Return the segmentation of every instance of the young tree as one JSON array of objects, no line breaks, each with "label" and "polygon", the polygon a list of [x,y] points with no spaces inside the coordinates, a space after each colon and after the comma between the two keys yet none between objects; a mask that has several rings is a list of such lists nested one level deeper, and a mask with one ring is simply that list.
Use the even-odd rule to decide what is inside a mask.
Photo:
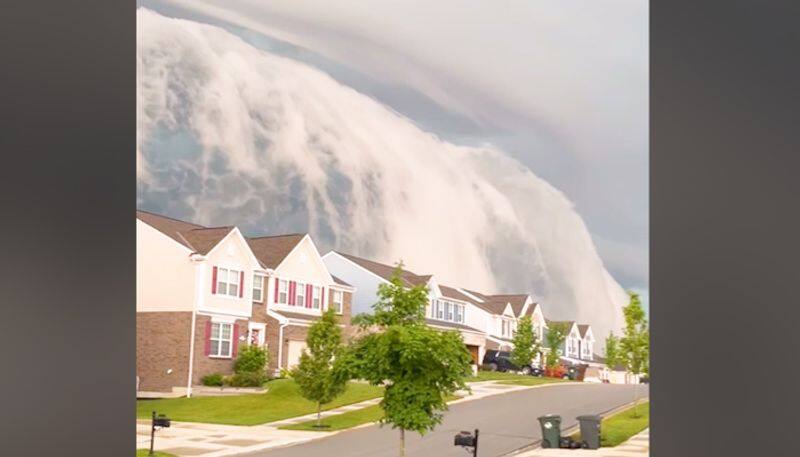
[{"label": "young tree", "polygon": [[546,357],[546,368],[553,369],[559,365],[560,357],[559,351],[567,335],[567,325],[564,323],[558,322],[554,322],[549,325],[549,327],[546,333],[545,338],[549,351]]},{"label": "young tree", "polygon": [[292,373],[293,378],[298,385],[302,396],[307,399],[316,403],[317,408],[317,427],[321,427],[321,406],[330,402],[345,391],[348,378],[346,370],[339,369],[338,357],[343,353],[342,336],[334,308],[329,308],[322,316],[320,320],[313,324],[309,329],[306,341],[307,347],[300,356],[299,363]]},{"label": "young tree", "polygon": [[371,330],[357,340],[348,356],[352,376],[357,376],[375,385],[385,385],[385,393],[380,405],[384,412],[382,422],[400,430],[399,456],[405,456],[405,430],[411,430],[423,434],[431,430],[442,421],[443,412],[447,409],[445,398],[462,389],[467,389],[465,379],[470,373],[471,357],[459,333],[454,331],[439,331],[426,326],[423,313],[428,300],[428,288],[423,285],[410,288],[405,287],[401,278],[401,265],[393,274],[389,284],[382,284],[378,291],[378,301],[373,307],[374,313],[370,315],[360,315],[358,320],[360,327]]},{"label": "young tree", "polygon": [[537,336],[534,331],[531,316],[525,316],[519,320],[517,329],[512,341],[514,348],[511,353],[510,359],[513,364],[524,369],[530,364],[533,358],[540,351],[540,345]]},{"label": "young tree", "polygon": [[605,350],[605,364],[609,370],[613,371],[617,365],[624,364],[620,354],[619,343],[619,339],[612,331],[606,339]]},{"label": "young tree", "polygon": [[[623,310],[625,321],[625,326],[623,336],[619,340],[618,350],[619,354],[619,358],[628,372],[634,375],[638,375],[649,372],[649,330],[647,321],[638,294],[628,291],[630,299],[629,303]],[[637,389],[634,389],[634,405],[638,401],[637,394]],[[636,408],[634,412],[636,415]]]}]

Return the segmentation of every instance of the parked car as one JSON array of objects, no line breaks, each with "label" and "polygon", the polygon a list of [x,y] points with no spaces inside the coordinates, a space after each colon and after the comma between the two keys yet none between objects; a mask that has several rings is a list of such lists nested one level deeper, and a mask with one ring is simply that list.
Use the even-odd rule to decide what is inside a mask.
[{"label": "parked car", "polygon": [[520,372],[525,375],[542,376],[544,372],[541,368],[533,364],[531,364],[521,367],[519,367],[511,362],[510,357],[510,352],[506,351],[487,350],[483,360],[483,365],[491,371],[505,372],[510,371]]}]

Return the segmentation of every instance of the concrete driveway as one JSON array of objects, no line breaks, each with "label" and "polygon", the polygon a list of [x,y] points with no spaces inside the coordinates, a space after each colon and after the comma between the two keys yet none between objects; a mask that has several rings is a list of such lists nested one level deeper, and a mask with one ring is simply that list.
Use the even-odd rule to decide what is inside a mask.
[{"label": "concrete driveway", "polygon": [[[547,413],[558,414],[563,417],[562,430],[576,425],[575,417],[584,414],[600,414],[633,401],[635,387],[640,398],[648,396],[649,392],[647,385],[570,384],[516,391],[472,401],[467,401],[451,405],[443,423],[432,432],[422,437],[414,433],[406,433],[406,457],[450,456],[461,457],[467,455],[464,449],[453,445],[453,437],[458,431],[480,429],[479,456],[484,457],[501,456],[530,445],[541,438],[537,417]],[[339,433],[303,444],[242,455],[253,457],[310,457],[321,456],[376,457],[393,457],[397,455],[399,432],[390,428],[373,425]]]}]

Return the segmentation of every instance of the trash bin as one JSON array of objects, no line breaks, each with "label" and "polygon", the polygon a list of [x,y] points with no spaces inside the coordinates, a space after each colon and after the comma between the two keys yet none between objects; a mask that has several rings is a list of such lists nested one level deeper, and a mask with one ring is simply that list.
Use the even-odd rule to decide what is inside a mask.
[{"label": "trash bin", "polygon": [[576,418],[579,422],[580,426],[581,439],[584,443],[584,447],[590,449],[596,449],[600,448],[601,421],[601,417],[597,415],[583,415]]},{"label": "trash bin", "polygon": [[537,417],[540,423],[542,435],[542,448],[559,448],[561,416],[557,415],[548,414],[543,416]]}]

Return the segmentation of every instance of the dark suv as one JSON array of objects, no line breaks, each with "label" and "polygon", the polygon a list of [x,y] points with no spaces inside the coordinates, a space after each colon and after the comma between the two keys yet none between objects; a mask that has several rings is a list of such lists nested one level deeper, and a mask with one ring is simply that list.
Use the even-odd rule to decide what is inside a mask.
[{"label": "dark suv", "polygon": [[512,363],[510,359],[510,352],[493,350],[487,350],[483,360],[483,365],[492,371],[498,371],[502,372],[511,371],[518,371],[527,375],[542,376],[543,372],[538,366],[531,364],[521,367],[521,368]]}]

